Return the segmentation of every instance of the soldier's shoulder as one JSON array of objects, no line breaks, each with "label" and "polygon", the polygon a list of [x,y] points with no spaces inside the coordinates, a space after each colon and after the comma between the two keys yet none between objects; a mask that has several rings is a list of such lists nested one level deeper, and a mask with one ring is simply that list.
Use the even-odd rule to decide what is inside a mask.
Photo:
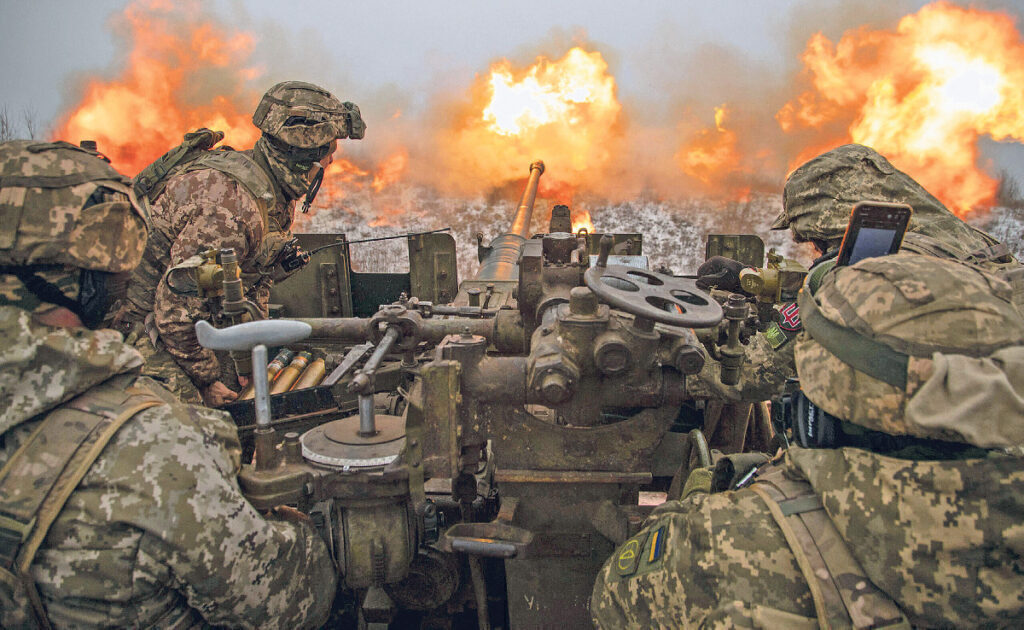
[{"label": "soldier's shoulder", "polygon": [[126,467],[158,476],[172,467],[180,471],[202,471],[216,468],[233,475],[238,469],[240,449],[236,428],[229,415],[222,411],[179,402],[156,382],[141,376],[132,386],[150,393],[162,403],[145,409],[131,418],[117,434],[104,454],[107,466],[116,468],[123,472]]}]

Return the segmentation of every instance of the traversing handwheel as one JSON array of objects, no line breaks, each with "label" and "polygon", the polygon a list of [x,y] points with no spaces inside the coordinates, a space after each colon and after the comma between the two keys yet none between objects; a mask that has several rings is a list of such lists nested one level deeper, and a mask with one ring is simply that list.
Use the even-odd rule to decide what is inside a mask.
[{"label": "traversing handwheel", "polygon": [[598,265],[586,270],[584,277],[585,283],[600,299],[614,308],[656,322],[673,326],[699,328],[714,326],[723,319],[723,309],[708,293],[696,287],[695,279],[682,278],[622,265],[608,265],[603,267]]}]

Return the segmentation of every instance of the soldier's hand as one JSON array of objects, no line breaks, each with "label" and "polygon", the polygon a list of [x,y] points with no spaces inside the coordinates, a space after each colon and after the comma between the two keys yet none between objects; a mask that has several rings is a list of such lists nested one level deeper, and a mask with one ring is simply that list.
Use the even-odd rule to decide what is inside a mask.
[{"label": "soldier's hand", "polygon": [[295,508],[288,506],[277,506],[271,510],[271,514],[275,517],[283,521],[297,524],[302,523],[312,525],[312,520],[308,515]]},{"label": "soldier's hand", "polygon": [[205,405],[209,407],[219,407],[236,399],[238,395],[220,381],[216,381],[202,389],[201,393]]},{"label": "soldier's hand", "polygon": [[743,263],[726,257],[714,256],[706,261],[698,268],[696,284],[699,288],[707,290],[713,287],[728,291],[740,291],[741,287],[739,277],[739,273],[746,267]]}]

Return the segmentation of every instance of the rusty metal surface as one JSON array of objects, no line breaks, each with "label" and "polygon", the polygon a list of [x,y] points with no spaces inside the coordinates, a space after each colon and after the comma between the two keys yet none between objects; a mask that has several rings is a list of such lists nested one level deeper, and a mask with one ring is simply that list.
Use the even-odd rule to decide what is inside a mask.
[{"label": "rusty metal surface", "polygon": [[554,425],[539,419],[522,408],[515,408],[486,405],[480,408],[480,418],[486,432],[496,444],[494,455],[498,469],[531,469],[568,471],[581,470],[625,472],[649,472],[649,459],[671,424],[679,409],[673,406],[643,410],[630,419],[607,425],[582,428],[573,428]]}]

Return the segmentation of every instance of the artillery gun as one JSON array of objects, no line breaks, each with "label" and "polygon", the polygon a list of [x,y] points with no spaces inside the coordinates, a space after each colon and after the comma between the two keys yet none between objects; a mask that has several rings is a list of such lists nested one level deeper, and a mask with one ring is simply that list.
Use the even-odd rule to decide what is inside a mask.
[{"label": "artillery gun", "polygon": [[[239,473],[240,488],[258,509],[290,504],[314,513],[337,562],[343,587],[355,599],[360,624],[370,627],[577,627],[589,626],[588,602],[595,574],[616,546],[636,531],[650,508],[639,504],[640,490],[652,482],[658,450],[687,400],[684,379],[701,371],[708,355],[695,330],[714,330],[729,312],[730,349],[749,313],[723,307],[692,280],[646,270],[637,235],[596,235],[555,231],[526,238],[543,163],[535,162],[511,228],[484,247],[479,239],[481,270],[444,304],[405,292],[367,317],[295,317],[279,323],[300,328],[309,346],[352,346],[349,357],[368,357],[362,367],[328,386],[332,407],[295,414],[314,421],[305,432],[276,430],[271,415],[265,387],[257,387],[253,441],[254,461]],[[260,344],[257,332],[231,344],[217,335],[242,334],[241,326],[215,331],[206,326],[200,340],[231,351]],[[254,359],[255,381],[265,380],[266,348]],[[400,393],[400,404],[381,409],[380,396]],[[553,227],[564,228],[563,216],[555,212]]]}]

